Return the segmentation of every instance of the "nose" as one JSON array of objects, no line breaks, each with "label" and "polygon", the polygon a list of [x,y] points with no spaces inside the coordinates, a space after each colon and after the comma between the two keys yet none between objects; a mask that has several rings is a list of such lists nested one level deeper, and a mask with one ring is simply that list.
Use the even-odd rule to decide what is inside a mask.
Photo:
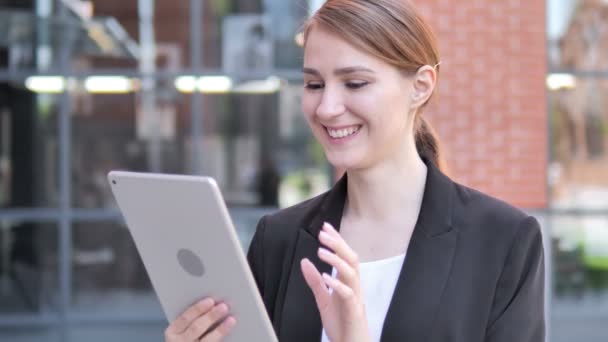
[{"label": "nose", "polygon": [[328,86],[326,86],[322,94],[321,100],[316,110],[316,114],[321,120],[328,121],[335,117],[339,116],[345,112],[345,108],[344,103],[342,96],[339,91],[333,90]]}]

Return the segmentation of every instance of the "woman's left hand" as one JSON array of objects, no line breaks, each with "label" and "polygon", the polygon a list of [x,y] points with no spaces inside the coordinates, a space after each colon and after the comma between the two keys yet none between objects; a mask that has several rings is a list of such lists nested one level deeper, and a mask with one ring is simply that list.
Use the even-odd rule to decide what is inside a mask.
[{"label": "woman's left hand", "polygon": [[[323,326],[327,335],[332,342],[366,342],[370,340],[362,292],[360,287],[359,270],[359,262],[356,254],[329,223],[325,223],[319,235],[319,240],[326,248],[321,247],[318,252],[320,259],[337,269],[337,277],[334,278],[327,274],[321,275],[314,265],[306,258],[301,260],[301,266],[304,277],[314,295],[320,314]],[[332,294],[327,287],[333,289]]]}]

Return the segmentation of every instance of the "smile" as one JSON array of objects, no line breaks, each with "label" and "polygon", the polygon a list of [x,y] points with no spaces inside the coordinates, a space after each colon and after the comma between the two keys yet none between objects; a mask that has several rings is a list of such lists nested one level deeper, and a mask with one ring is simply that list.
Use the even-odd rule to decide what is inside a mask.
[{"label": "smile", "polygon": [[354,126],[345,127],[338,129],[337,129],[326,127],[325,128],[331,138],[336,139],[342,139],[353,135],[357,133],[362,126],[360,125],[352,125]]}]

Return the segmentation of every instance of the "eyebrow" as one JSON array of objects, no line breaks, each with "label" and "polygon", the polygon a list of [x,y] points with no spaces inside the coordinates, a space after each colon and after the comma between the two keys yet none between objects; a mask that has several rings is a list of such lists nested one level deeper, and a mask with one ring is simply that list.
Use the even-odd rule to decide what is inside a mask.
[{"label": "eyebrow", "polygon": [[[375,73],[370,69],[365,67],[359,66],[351,66],[353,67],[349,67],[339,68],[334,70],[334,74],[338,76],[343,75],[359,72]],[[311,68],[304,67],[303,69],[302,67],[302,72],[306,74],[312,74],[310,75],[320,76],[320,72],[318,70]]]}]

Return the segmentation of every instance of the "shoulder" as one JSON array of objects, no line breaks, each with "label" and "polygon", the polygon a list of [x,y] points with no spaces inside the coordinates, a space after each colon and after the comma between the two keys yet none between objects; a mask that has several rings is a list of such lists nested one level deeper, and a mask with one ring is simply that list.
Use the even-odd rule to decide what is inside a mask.
[{"label": "shoulder", "polygon": [[485,238],[487,242],[496,241],[506,242],[514,240],[519,235],[527,235],[529,236],[540,235],[540,227],[536,219],[520,209],[504,201],[469,187],[454,182],[455,188],[455,198],[453,212],[453,227],[463,233]]},{"label": "shoulder", "polygon": [[[514,294],[513,289],[520,288],[522,283],[529,281],[534,283],[530,287],[530,293],[542,292],[543,265],[544,261],[543,241],[541,227],[536,219],[523,211],[501,200],[465,186],[457,184],[452,219],[452,229],[458,232],[459,258],[462,272],[474,272],[470,279],[486,280],[491,288],[496,288],[494,303],[496,307],[504,308],[506,304],[497,303],[506,298],[513,298]],[[498,313],[491,316],[497,317]]]}]

